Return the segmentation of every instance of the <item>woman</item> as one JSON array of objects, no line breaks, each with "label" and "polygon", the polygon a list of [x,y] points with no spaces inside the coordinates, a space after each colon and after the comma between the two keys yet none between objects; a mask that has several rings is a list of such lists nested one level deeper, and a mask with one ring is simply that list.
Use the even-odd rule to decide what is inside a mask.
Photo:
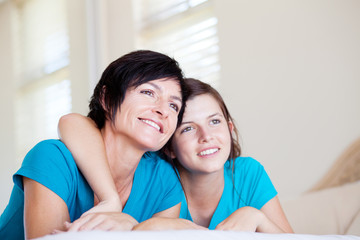
[{"label": "woman", "polygon": [[[186,79],[189,91],[189,96],[183,119],[172,138],[162,151],[167,156],[174,162],[179,174],[186,198],[183,199],[180,216],[184,219],[151,219],[138,225],[133,229],[142,229],[153,228],[160,229],[199,228],[199,226],[211,229],[227,230],[257,231],[270,233],[293,232],[280,205],[276,191],[264,169],[256,160],[246,157],[240,157],[240,147],[237,140],[237,130],[223,100],[217,91],[209,85],[194,79]],[[60,131],[66,133],[63,140],[67,142],[72,136],[78,138],[75,133],[69,133],[70,124],[65,128],[60,122]],[[113,183],[98,182],[104,187]],[[81,226],[85,229],[94,229],[85,224]],[[87,122],[80,118],[73,122]],[[96,135],[96,129],[87,129]],[[193,221],[196,225],[188,224],[188,220]],[[77,161],[85,161],[80,155]],[[105,161],[97,160],[99,166]],[[90,171],[89,167],[83,171]]]},{"label": "woman", "polygon": [[[182,73],[176,61],[163,54],[150,51],[135,51],[121,57],[113,62],[107,67],[95,89],[90,104],[89,116],[95,123],[101,134],[101,145],[106,155],[112,173],[107,175],[115,185],[103,195],[96,196],[89,186],[98,180],[87,176],[88,183],[78,169],[70,152],[60,140],[47,140],[38,144],[27,154],[20,169],[14,176],[14,186],[9,203],[0,220],[0,239],[15,239],[39,237],[50,233],[55,230],[66,230],[64,223],[75,220],[96,204],[99,211],[110,208],[115,212],[92,214],[93,222],[107,229],[129,230],[139,223],[153,217],[177,218],[180,210],[181,187],[175,173],[170,165],[153,154],[143,154],[148,151],[156,151],[163,147],[176,129],[178,117],[181,117],[184,102],[186,98]],[[93,141],[91,146],[85,146],[85,152],[91,151],[91,147],[97,147]],[[81,167],[94,167],[85,163]]]}]

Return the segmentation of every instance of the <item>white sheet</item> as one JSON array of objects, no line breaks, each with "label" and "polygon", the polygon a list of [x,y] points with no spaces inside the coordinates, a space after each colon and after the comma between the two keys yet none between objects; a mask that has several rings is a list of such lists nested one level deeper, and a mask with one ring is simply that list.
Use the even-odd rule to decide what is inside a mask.
[{"label": "white sheet", "polygon": [[232,239],[241,240],[306,240],[360,240],[360,236],[340,235],[317,235],[295,234],[270,234],[247,232],[221,231],[193,230],[180,230],[176,231],[134,231],[125,232],[113,231],[109,232],[99,231],[77,232],[70,232],[53,235],[49,235],[38,239],[45,240],[97,240],[166,240],[200,240],[204,239],[209,240],[216,240],[223,239],[232,240]]}]

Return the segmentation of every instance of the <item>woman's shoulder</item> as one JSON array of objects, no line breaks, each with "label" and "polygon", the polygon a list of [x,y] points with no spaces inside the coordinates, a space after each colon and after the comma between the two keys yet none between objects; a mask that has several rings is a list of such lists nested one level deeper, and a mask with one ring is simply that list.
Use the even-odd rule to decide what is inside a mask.
[{"label": "woman's shoulder", "polygon": [[70,157],[71,155],[70,151],[67,149],[64,143],[57,139],[47,139],[49,140],[45,140],[41,141],[34,146],[27,154],[25,158],[25,159],[30,158],[36,157],[36,159],[39,159],[53,157],[57,157],[61,156],[67,158],[65,157]]},{"label": "woman's shoulder", "polygon": [[63,151],[68,151],[68,150],[63,142],[62,142],[58,139],[49,139],[41,141],[34,146],[30,151],[34,151],[38,152],[38,151],[42,152]]}]

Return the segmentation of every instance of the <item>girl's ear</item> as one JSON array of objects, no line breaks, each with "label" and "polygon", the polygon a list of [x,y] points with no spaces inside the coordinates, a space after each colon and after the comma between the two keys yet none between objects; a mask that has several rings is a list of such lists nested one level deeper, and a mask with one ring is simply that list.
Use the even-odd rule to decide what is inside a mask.
[{"label": "girl's ear", "polygon": [[171,145],[171,138],[168,143],[164,146],[163,151],[164,154],[172,159],[176,158],[175,154]]},{"label": "girl's ear", "polygon": [[172,159],[176,158],[176,157],[173,151],[170,151],[170,154],[169,154]]},{"label": "girl's ear", "polygon": [[234,129],[234,126],[232,122],[233,121],[228,121],[229,132],[230,131],[231,133]]},{"label": "girl's ear", "polygon": [[176,156],[172,148],[171,146],[171,148],[166,150],[166,153],[169,157],[170,155],[171,160],[172,159],[176,158]]}]

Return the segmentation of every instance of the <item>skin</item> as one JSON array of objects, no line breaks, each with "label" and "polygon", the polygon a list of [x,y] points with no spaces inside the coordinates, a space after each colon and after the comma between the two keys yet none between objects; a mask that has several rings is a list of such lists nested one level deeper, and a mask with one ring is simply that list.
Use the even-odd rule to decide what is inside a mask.
[{"label": "skin", "polygon": [[[233,123],[226,120],[218,103],[211,95],[204,94],[188,100],[182,124],[175,132],[172,143],[173,150],[172,155],[177,157],[180,164],[178,167],[180,173],[183,186],[187,196],[189,209],[194,222],[182,219],[173,219],[169,220],[162,218],[153,218],[137,225],[132,229],[137,230],[142,230],[155,229],[159,230],[174,229],[207,229],[221,197],[224,186],[224,164],[229,156],[231,139],[230,133],[233,129]],[[244,207],[237,210],[216,227],[217,230],[228,230],[251,231],[274,233],[293,232],[287,220],[277,197],[275,197],[266,203],[260,210],[250,207]],[[107,186],[103,181],[102,185]]]},{"label": "skin", "polygon": [[[171,79],[159,79],[141,85],[127,91],[125,98],[115,118],[114,124],[107,119],[105,125],[100,134],[101,147],[106,151],[107,162],[101,166],[87,161],[88,166],[94,167],[94,176],[89,183],[93,185],[95,181],[104,177],[113,184],[109,186],[110,191],[103,191],[103,198],[94,197],[97,207],[73,223],[69,225],[70,217],[65,202],[53,192],[39,183],[29,179],[23,178],[25,196],[24,215],[25,232],[26,238],[35,238],[51,233],[56,229],[60,231],[91,230],[95,229],[108,230],[129,230],[138,224],[136,220],[124,213],[118,211],[125,205],[130,193],[135,170],[143,154],[147,151],[155,151],[162,147],[168,140],[175,130],[177,122],[178,111],[181,106],[181,96],[180,87],[176,81]],[[63,140],[69,138],[70,145],[69,149],[74,153],[75,159],[77,149],[91,149],[94,143],[93,138],[87,142],[82,141],[88,130],[81,125],[79,129],[80,135],[68,137],[73,130],[72,126],[68,129],[60,128]],[[179,216],[180,204],[153,215],[158,218],[175,218]],[[109,202],[100,201],[107,197],[111,198]],[[104,185],[98,184],[96,189],[101,189]],[[105,211],[114,207],[113,212]],[[103,172],[98,169],[110,169]],[[86,145],[90,141],[92,144]],[[79,164],[80,168],[84,165]]]}]

